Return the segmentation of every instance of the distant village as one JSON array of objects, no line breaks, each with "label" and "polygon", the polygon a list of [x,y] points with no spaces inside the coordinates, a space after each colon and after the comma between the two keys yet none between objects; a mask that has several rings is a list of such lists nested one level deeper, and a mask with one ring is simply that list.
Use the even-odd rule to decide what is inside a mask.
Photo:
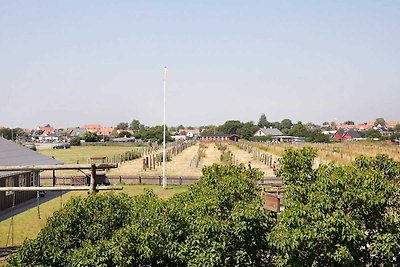
[{"label": "distant village", "polygon": [[[216,141],[236,141],[243,139],[255,141],[274,142],[328,142],[354,140],[358,141],[365,140],[385,140],[390,143],[398,143],[400,138],[400,121],[385,121],[382,117],[372,121],[356,124],[352,121],[347,121],[342,123],[326,122],[321,125],[310,123],[303,124],[302,122],[293,123],[290,119],[285,119],[280,122],[269,122],[264,113],[257,124],[253,122],[241,122],[237,120],[230,120],[219,126],[212,125],[197,127],[186,126],[168,127],[167,136],[167,141],[182,140]],[[17,128],[12,129],[0,125],[0,137],[23,142],[45,143],[86,142],[161,142],[163,126],[145,126],[136,119],[130,123],[122,122],[113,127],[106,127],[99,124],[86,124],[79,127],[65,128],[57,128],[50,125],[39,126],[35,129]]]}]

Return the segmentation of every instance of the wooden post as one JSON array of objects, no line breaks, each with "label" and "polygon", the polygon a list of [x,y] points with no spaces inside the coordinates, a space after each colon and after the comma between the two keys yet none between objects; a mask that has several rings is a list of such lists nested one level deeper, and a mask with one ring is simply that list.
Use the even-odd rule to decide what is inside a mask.
[{"label": "wooden post", "polygon": [[92,194],[96,193],[95,192],[96,184],[96,166],[95,164],[91,164],[91,169],[90,186],[89,193]]},{"label": "wooden post", "polygon": [[56,184],[56,179],[55,174],[55,170],[53,170],[52,172],[53,176],[52,174],[53,184],[53,188]]}]

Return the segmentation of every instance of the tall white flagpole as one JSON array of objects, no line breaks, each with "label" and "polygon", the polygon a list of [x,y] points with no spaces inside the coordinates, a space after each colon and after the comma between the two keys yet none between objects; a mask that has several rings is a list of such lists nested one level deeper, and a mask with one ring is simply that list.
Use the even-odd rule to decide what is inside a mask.
[{"label": "tall white flagpole", "polygon": [[166,189],[167,185],[167,179],[165,174],[166,164],[166,85],[167,71],[167,67],[164,67],[164,77],[163,81],[164,89],[164,115],[163,134],[163,173],[162,171],[163,179],[163,188]]}]

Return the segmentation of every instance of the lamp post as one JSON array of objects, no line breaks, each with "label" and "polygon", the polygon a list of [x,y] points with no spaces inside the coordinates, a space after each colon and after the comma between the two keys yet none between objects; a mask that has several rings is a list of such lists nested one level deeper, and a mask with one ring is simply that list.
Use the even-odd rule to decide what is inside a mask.
[{"label": "lamp post", "polygon": [[163,121],[163,169],[162,173],[163,179],[163,188],[166,189],[167,185],[167,179],[165,174],[166,164],[166,81],[167,71],[167,67],[164,67],[163,88],[164,86],[164,99],[163,118],[164,116]]}]

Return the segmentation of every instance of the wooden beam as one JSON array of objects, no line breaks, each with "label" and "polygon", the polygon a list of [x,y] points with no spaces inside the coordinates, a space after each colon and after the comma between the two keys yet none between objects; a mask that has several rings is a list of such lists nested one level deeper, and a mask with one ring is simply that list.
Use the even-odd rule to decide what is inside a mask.
[{"label": "wooden beam", "polygon": [[[81,169],[81,170],[85,169],[90,170],[92,169],[92,164],[68,164],[64,165],[40,165],[18,166],[0,166],[0,171],[35,171],[54,170],[76,170]],[[103,163],[99,164],[95,164],[97,170],[98,169],[103,169],[118,168],[118,164],[116,163]]]},{"label": "wooden beam", "polygon": [[91,172],[90,183],[89,188],[90,186],[89,193],[91,194],[95,193],[96,185],[96,166],[95,164],[91,164]]},{"label": "wooden beam", "polygon": [[[89,191],[90,187],[88,186],[64,186],[56,187],[45,186],[41,187],[0,187],[0,192],[5,191],[56,191]],[[123,190],[123,186],[98,186],[97,185],[96,190]]]}]

